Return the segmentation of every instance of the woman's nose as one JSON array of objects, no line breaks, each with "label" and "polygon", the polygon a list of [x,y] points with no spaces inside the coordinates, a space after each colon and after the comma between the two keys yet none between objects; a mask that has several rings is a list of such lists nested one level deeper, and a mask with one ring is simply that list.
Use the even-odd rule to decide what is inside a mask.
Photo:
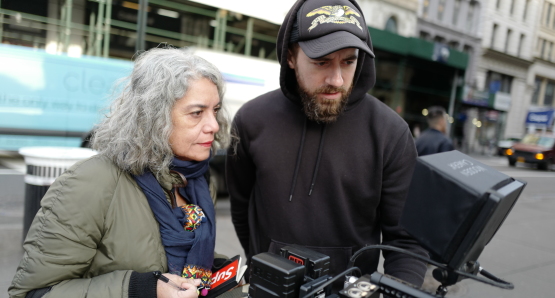
[{"label": "woman's nose", "polygon": [[204,132],[207,133],[217,133],[219,130],[219,125],[217,121],[217,114],[213,113],[215,114],[210,115],[206,121],[205,125],[204,126]]}]

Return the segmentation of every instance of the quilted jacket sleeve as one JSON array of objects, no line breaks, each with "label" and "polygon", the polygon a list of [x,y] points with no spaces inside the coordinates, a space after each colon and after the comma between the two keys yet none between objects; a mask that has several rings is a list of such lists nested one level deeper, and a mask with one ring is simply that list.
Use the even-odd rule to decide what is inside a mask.
[{"label": "quilted jacket sleeve", "polygon": [[23,246],[24,254],[9,290],[10,297],[19,298],[25,297],[26,293],[33,290],[52,286],[50,291],[43,297],[128,297],[129,282],[132,272],[131,270],[116,271],[90,278],[84,278],[97,251],[97,244],[101,241],[104,231],[104,219],[112,197],[118,176],[117,171],[109,170],[104,173],[78,170],[82,161],[67,171],[56,180],[42,199],[41,206],[31,226]]}]

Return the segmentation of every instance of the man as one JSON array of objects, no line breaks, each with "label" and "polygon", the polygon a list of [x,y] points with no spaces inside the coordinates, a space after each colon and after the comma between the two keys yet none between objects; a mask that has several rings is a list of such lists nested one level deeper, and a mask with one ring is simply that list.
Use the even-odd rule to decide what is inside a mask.
[{"label": "man", "polygon": [[445,109],[440,106],[433,106],[428,109],[427,119],[429,126],[418,138],[416,141],[416,146],[419,157],[420,156],[455,150],[450,140],[445,136],[447,129],[447,122]]},{"label": "man", "polygon": [[[290,244],[299,244],[330,256],[332,276],[344,271],[352,254],[364,246],[381,243],[401,247],[422,255],[427,253],[398,225],[416,159],[416,152],[410,131],[405,121],[388,107],[366,93],[375,83],[374,55],[368,30],[359,6],[354,0],[298,0],[288,13],[278,34],[277,51],[281,67],[280,80],[281,88],[249,101],[237,112],[232,129],[237,138],[228,151],[226,176],[231,204],[232,220],[239,239],[248,257],[267,251],[277,253],[281,247]],[[421,285],[426,269],[425,263],[401,253],[385,251],[385,272],[417,285]],[[371,273],[377,270],[380,250],[370,250],[361,255],[355,264],[364,273]]]}]

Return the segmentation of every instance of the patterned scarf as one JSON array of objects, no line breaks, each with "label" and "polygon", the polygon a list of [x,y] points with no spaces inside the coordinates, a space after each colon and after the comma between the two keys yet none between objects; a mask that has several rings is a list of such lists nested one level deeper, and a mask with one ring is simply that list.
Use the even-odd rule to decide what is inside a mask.
[{"label": "patterned scarf", "polygon": [[209,159],[200,162],[192,161],[183,161],[174,157],[170,169],[182,174],[187,180],[187,186],[178,188],[180,195],[187,200],[187,205],[180,207],[172,208],[166,197],[163,189],[152,173],[147,169],[143,175],[133,177],[142,189],[159,224],[161,236],[168,262],[169,273],[180,275],[187,278],[199,278],[202,282],[200,288],[210,289],[211,270],[213,263],[215,243],[215,209],[204,174],[209,168]]}]

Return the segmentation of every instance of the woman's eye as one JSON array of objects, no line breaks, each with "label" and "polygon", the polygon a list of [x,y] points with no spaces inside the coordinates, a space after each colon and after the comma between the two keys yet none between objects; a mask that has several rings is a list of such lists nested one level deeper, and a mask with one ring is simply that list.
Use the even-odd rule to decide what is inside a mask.
[{"label": "woman's eye", "polygon": [[199,111],[195,111],[191,113],[191,115],[196,116],[200,116],[202,112],[200,109]]},{"label": "woman's eye", "polygon": [[221,109],[221,107],[218,107],[214,109],[214,114],[218,114],[218,113]]}]

